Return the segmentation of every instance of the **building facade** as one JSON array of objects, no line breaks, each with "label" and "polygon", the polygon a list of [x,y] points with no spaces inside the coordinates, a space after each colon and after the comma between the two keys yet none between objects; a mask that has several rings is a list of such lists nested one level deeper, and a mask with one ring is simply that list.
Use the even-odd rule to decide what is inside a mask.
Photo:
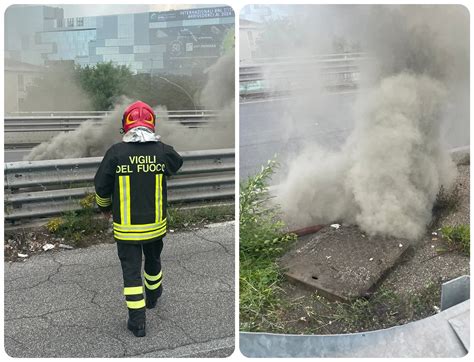
[{"label": "building facade", "polygon": [[[19,61],[41,65],[56,61],[72,60],[81,66],[92,65],[103,62],[111,62],[117,65],[126,65],[135,73],[154,73],[190,74],[205,68],[214,63],[225,50],[226,38],[234,36],[234,13],[231,7],[225,6],[171,11],[88,17],[64,18],[62,8],[43,6],[11,6],[6,13],[6,57]],[[20,24],[25,22],[32,24],[19,32]]]},{"label": "building facade", "polygon": [[27,94],[28,87],[33,83],[36,78],[40,77],[44,70],[43,67],[17,61],[9,59],[10,60],[5,60],[4,67],[4,84],[5,88],[4,97],[4,109],[6,113],[18,112],[22,109],[22,105]]}]

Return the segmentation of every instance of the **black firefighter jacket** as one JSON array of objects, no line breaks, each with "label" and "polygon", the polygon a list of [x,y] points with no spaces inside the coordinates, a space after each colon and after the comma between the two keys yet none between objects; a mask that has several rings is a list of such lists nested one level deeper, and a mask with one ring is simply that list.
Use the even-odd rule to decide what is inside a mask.
[{"label": "black firefighter jacket", "polygon": [[146,243],[163,237],[166,233],[167,188],[166,177],[177,172],[183,163],[181,156],[170,146],[158,141],[159,142],[131,143],[122,142],[115,144],[109,148],[104,157],[94,178],[97,205],[103,212],[112,209],[113,217],[114,238],[117,242],[132,243]]}]

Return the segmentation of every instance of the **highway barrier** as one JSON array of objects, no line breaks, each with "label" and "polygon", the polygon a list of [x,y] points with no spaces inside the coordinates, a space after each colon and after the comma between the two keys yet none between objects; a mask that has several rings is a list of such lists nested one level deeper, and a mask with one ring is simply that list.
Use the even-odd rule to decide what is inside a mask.
[{"label": "highway barrier", "polygon": [[277,94],[284,95],[284,91],[275,89],[271,85],[267,84],[269,77],[273,82],[277,81],[280,85],[287,85],[282,89],[313,89],[315,84],[308,81],[308,74],[319,74],[318,81],[320,81],[329,92],[338,92],[357,89],[360,79],[360,67],[362,63],[370,59],[363,53],[345,53],[343,54],[331,54],[314,57],[302,58],[257,59],[252,63],[241,64],[239,69],[240,97],[244,99],[249,98],[259,98]]},{"label": "highway barrier", "polygon": [[[19,112],[8,114],[4,117],[4,129],[5,133],[20,132],[29,132],[36,131],[40,132],[63,131],[70,131],[75,129],[81,125],[85,121],[90,120],[100,122],[104,117],[108,115],[108,112],[72,112],[68,113],[60,112]],[[199,125],[215,119],[217,112],[210,110],[198,110],[194,111],[191,110],[187,111],[169,111],[165,114],[163,113],[157,113],[157,118],[166,117],[170,120],[179,122],[191,126]]]},{"label": "highway barrier", "polygon": [[[13,162],[4,164],[5,210],[5,221],[13,224],[21,220],[53,216],[72,210],[80,210],[79,200],[90,193],[94,193],[93,179],[102,157],[90,158]],[[181,152],[184,162],[182,169],[168,181],[170,203],[190,203],[204,201],[210,201],[233,200],[235,196],[235,158],[234,149],[209,150]]]}]

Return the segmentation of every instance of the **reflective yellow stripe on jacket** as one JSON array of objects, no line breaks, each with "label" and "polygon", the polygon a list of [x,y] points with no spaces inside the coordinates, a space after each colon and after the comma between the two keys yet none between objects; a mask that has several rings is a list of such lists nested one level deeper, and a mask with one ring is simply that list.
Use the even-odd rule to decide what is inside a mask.
[{"label": "reflective yellow stripe on jacket", "polygon": [[131,224],[131,214],[130,181],[130,176],[119,176],[120,217],[121,223],[114,223],[114,236],[116,239],[130,241],[144,241],[156,238],[158,238],[166,233],[167,222],[166,217],[163,217],[163,188],[163,174],[157,174],[155,180],[155,223],[145,224]]},{"label": "reflective yellow stripe on jacket", "polygon": [[162,219],[162,180],[163,174],[158,174],[156,175],[155,188],[155,222],[157,223],[161,221]]},{"label": "reflective yellow stripe on jacket", "polygon": [[120,207],[120,211],[121,223],[124,225],[131,225],[130,200],[130,176],[119,176],[119,185]]},{"label": "reflective yellow stripe on jacket", "polygon": [[[131,240],[142,241],[160,237],[166,233],[166,219],[161,222],[160,227],[156,229],[152,229],[149,231],[134,231],[123,229],[123,225],[117,226],[114,223],[114,237],[121,240]],[[139,228],[143,225],[131,225],[130,226]],[[122,229],[124,231],[118,231]]]}]

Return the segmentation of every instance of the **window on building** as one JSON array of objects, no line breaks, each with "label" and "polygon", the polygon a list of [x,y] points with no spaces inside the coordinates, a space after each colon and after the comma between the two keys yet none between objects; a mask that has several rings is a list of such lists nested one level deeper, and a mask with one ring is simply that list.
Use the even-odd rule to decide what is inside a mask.
[{"label": "window on building", "polygon": [[79,17],[77,18],[76,19],[76,26],[80,27],[84,26],[84,19],[83,17]]},{"label": "window on building", "polygon": [[56,23],[58,28],[62,28],[64,26],[63,22],[63,18],[60,18],[56,20]]},{"label": "window on building", "polygon": [[24,78],[23,74],[18,74],[18,90],[23,91],[25,90]]},{"label": "window on building", "polygon": [[250,45],[253,46],[255,45],[252,31],[247,31],[248,40]]},{"label": "window on building", "polygon": [[74,18],[67,18],[67,27],[74,27]]}]

